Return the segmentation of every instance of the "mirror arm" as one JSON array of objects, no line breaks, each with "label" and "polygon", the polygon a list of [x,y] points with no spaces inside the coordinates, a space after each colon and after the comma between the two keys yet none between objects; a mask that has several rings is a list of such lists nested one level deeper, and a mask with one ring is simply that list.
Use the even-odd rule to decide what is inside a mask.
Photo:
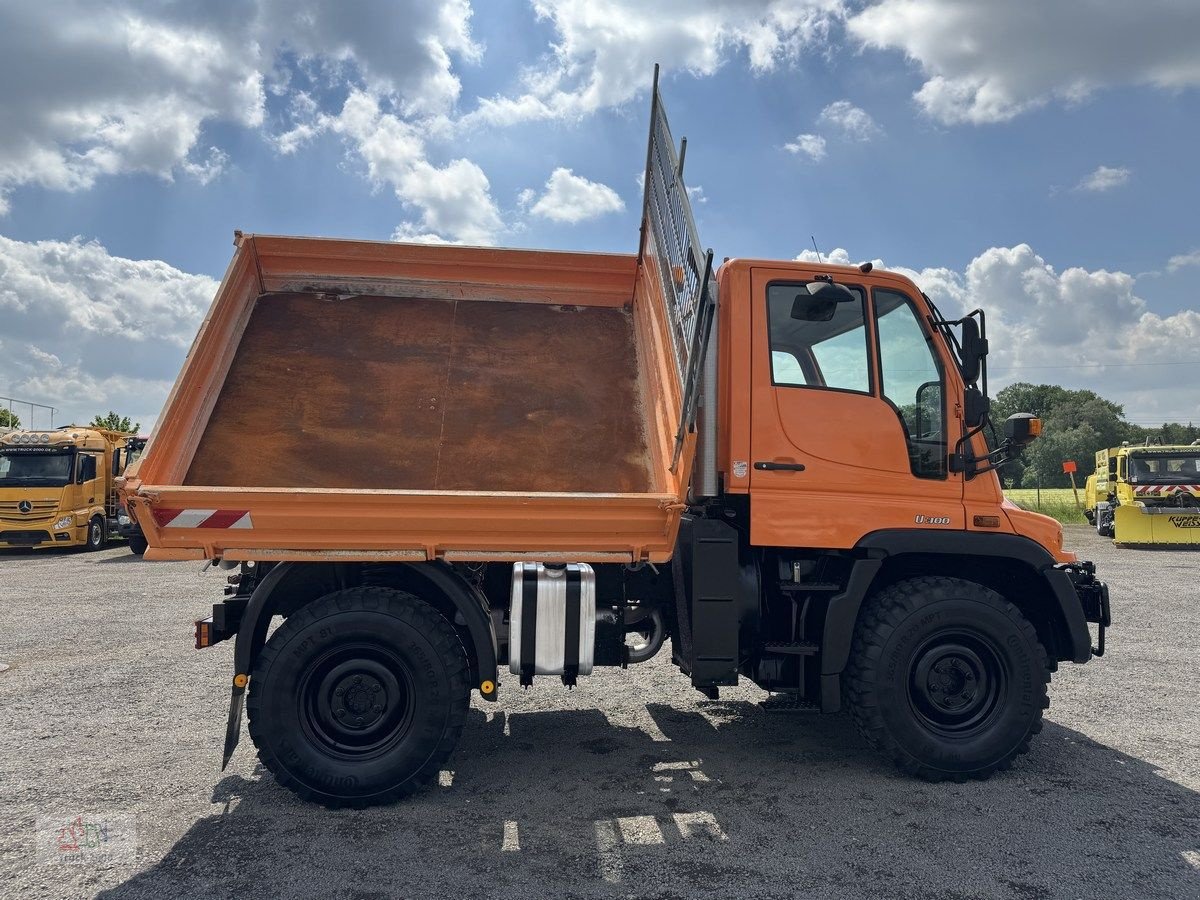
[{"label": "mirror arm", "polygon": [[1010,439],[1006,439],[994,450],[983,457],[968,456],[965,449],[973,437],[981,433],[990,422],[990,417],[985,423],[970,429],[956,442],[955,449],[949,460],[949,467],[951,472],[963,472],[968,481],[979,475],[996,470],[1014,459],[1021,448]]}]

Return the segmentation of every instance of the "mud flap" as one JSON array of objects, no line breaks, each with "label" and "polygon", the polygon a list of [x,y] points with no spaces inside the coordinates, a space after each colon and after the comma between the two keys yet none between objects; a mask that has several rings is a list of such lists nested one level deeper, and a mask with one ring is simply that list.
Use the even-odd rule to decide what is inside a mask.
[{"label": "mud flap", "polygon": [[221,771],[225,770],[239,741],[242,715],[244,705],[245,687],[236,685],[232,688]]}]

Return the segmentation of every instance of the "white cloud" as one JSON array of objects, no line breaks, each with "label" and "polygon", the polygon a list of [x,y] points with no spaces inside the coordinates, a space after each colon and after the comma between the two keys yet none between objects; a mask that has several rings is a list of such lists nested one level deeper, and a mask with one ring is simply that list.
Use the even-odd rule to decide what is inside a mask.
[{"label": "white cloud", "polygon": [[1111,167],[1100,165],[1076,186],[1076,190],[1087,192],[1105,192],[1124,185],[1128,182],[1132,174],[1131,169],[1124,167]]},{"label": "white cloud", "polygon": [[[221,148],[197,149],[206,128],[216,122],[257,129],[265,121],[265,82],[284,95],[289,89],[281,54],[337,75],[336,83],[357,82],[373,93],[394,97],[397,109],[405,116],[443,116],[457,99],[461,88],[451,66],[451,55],[473,62],[482,53],[469,34],[469,0],[397,0],[384,16],[365,5],[322,0],[252,0],[246,3],[161,4],[121,0],[100,4],[79,0],[61,0],[55,3],[8,3],[0,15],[0,83],[7,86],[0,114],[0,214],[12,189],[29,184],[67,192],[89,188],[102,176],[141,171],[169,180],[181,174],[206,182],[218,176],[228,162]],[[302,123],[278,141],[285,153],[312,136]]]},{"label": "white cloud", "polygon": [[793,141],[785,144],[784,148],[793,154],[806,156],[814,162],[818,162],[824,159],[826,155],[826,139],[819,135],[806,133],[797,135]]},{"label": "white cloud", "polygon": [[857,264],[850,257],[848,252],[843,248],[833,248],[827,253],[806,249],[799,252],[794,258],[796,261],[823,264],[842,265],[848,266]]},{"label": "white cloud", "polygon": [[1150,85],[1169,90],[1200,86],[1200,60],[1195,37],[1200,31],[1200,4],[1170,0],[1147,0],[1133,5],[1122,0],[1094,0],[1083,10],[1071,3],[1046,3],[1039,0],[880,0],[847,17],[847,30],[866,46],[902,51],[928,78],[914,96],[921,109],[944,124],[1002,122],[1055,99],[1075,103],[1099,88],[1121,85]]},{"label": "white cloud", "polygon": [[313,129],[330,130],[343,136],[366,167],[368,176],[374,183],[390,185],[400,200],[416,209],[421,215],[420,223],[406,223],[399,228],[402,233],[431,235],[445,240],[475,244],[492,244],[503,228],[502,216],[490,194],[490,182],[477,164],[465,159],[456,159],[441,167],[434,166],[425,158],[426,148],[423,135],[418,126],[380,108],[380,99],[365,92],[352,91],[338,116],[319,116],[312,124]]},{"label": "white cloud", "polygon": [[616,192],[606,185],[575,175],[570,169],[559,167],[554,170],[545,185],[542,195],[535,200],[535,193],[527,189],[520,194],[519,201],[522,206],[527,206],[532,214],[558,222],[572,224],[596,218],[609,213],[623,211],[624,203]]},{"label": "white cloud", "polygon": [[1182,268],[1192,266],[1200,266],[1200,249],[1198,249],[1186,254],[1182,254],[1173,256],[1169,259],[1167,268],[1169,272],[1175,272]]},{"label": "white cloud", "polygon": [[5,326],[0,335],[0,381],[7,394],[59,408],[58,422],[87,419],[110,408],[149,424],[157,415],[216,290],[217,282],[209,277],[184,273],[160,261],[126,259],[110,255],[100,244],[80,240],[27,243],[0,237],[0,314]]},{"label": "white cloud", "polygon": [[652,4],[635,0],[531,0],[536,16],[554,28],[555,39],[545,60],[524,71],[522,94],[484,99],[467,120],[509,125],[530,119],[577,118],[597,110],[621,105],[648,89],[654,63],[661,63],[667,74],[683,71],[710,76],[738,53],[745,53],[754,72],[765,72],[796,60],[805,48],[825,42],[830,24],[840,12],[841,0],[660,0]]},{"label": "white cloud", "polygon": [[818,124],[837,129],[844,136],[849,139],[862,142],[868,141],[880,134],[882,130],[867,112],[846,100],[839,100],[828,105],[822,110],[817,119]]},{"label": "white cloud", "polygon": [[[1136,278],[1126,273],[1070,267],[1059,272],[1027,244],[991,248],[976,256],[962,272],[944,267],[932,267],[917,271],[896,265],[889,268],[913,279],[951,319],[981,306],[987,314],[991,350],[989,358],[992,392],[1016,381],[1055,383],[1096,390],[1100,395],[1125,405],[1127,415],[1141,419],[1158,417],[1200,421],[1200,402],[1191,383],[1167,368],[1141,365],[1149,361],[1171,361],[1162,357],[1161,348],[1200,346],[1200,312],[1184,309],[1165,315],[1151,311],[1136,289]],[[850,254],[841,247],[823,255],[826,263],[853,264]],[[795,259],[815,263],[816,252],[804,249]],[[877,268],[884,268],[882,260],[873,260]]]}]

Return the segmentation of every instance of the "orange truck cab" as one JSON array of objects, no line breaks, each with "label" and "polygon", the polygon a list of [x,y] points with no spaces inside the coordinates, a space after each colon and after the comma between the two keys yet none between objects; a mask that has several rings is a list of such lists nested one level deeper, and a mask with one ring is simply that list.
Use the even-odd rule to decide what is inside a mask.
[{"label": "orange truck cab", "polygon": [[154,559],[210,559],[226,574],[225,597],[196,626],[197,649],[233,639],[232,682],[224,761],[235,751],[244,707],[262,763],[298,795],[332,806],[391,802],[434,778],[458,741],[471,692],[496,703],[503,681],[537,689],[648,660],[669,643],[672,662],[708,698],[745,677],[768,692],[767,708],[849,710],[869,741],[905,771],[929,780],[984,778],[1009,766],[1040,730],[1052,671],[1103,654],[1110,600],[1092,565],[1064,549],[1058,523],[1005,502],[995,469],[1041,429],[1033,416],[1011,416],[999,447],[985,443],[987,338],[982,311],[948,322],[910,280],[888,271],[790,261],[731,259],[718,266],[701,250],[655,78],[641,239],[637,255],[561,253],[237,235],[237,251],[146,450],[123,479],[123,498]]}]

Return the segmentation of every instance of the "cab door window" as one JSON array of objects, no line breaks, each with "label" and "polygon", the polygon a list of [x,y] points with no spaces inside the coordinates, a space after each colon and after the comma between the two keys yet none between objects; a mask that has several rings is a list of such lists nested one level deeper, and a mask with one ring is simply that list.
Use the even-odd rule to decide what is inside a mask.
[{"label": "cab door window", "polygon": [[915,476],[934,478],[945,477],[947,470],[947,454],[944,380],[939,360],[912,302],[906,295],[893,290],[877,289],[873,292],[879,355],[881,396],[895,409],[908,445],[911,469]]},{"label": "cab door window", "polygon": [[857,288],[850,288],[855,300],[835,303],[811,297],[804,285],[773,283],[767,288],[769,338],[771,354],[772,380],[776,386],[822,388],[867,394],[871,392],[864,292]]},{"label": "cab door window", "polygon": [[86,483],[96,479],[97,475],[97,457],[91,454],[80,454],[79,459],[78,479],[79,483]]}]

